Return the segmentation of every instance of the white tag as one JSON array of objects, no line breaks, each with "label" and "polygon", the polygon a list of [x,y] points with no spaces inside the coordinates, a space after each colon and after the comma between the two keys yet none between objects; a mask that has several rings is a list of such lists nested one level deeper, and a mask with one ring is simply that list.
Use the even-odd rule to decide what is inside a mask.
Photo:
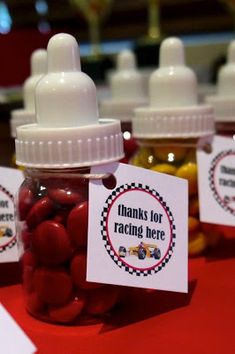
[{"label": "white tag", "polygon": [[23,181],[23,175],[21,171],[15,169],[9,168],[0,167],[0,263],[13,262],[18,261],[19,257],[18,250],[16,244],[15,212],[14,211],[14,198],[17,191],[20,185]]},{"label": "white tag", "polygon": [[8,354],[32,354],[36,352],[36,348],[29,338],[26,335],[23,331],[14,320],[2,305],[0,303],[0,333],[1,353]]},{"label": "white tag", "polygon": [[231,139],[219,136],[215,136],[212,142],[212,153],[207,153],[199,148],[197,151],[198,173],[200,208],[200,220],[204,222],[226,225],[235,226],[235,141]]},{"label": "white tag", "polygon": [[91,180],[89,186],[89,216],[88,251],[87,280],[102,283],[183,292],[187,292],[188,232],[188,204],[187,181],[179,178],[124,164],[114,163],[91,168],[91,174],[112,173],[116,179],[116,186],[112,189],[107,189],[103,184],[102,180]]}]

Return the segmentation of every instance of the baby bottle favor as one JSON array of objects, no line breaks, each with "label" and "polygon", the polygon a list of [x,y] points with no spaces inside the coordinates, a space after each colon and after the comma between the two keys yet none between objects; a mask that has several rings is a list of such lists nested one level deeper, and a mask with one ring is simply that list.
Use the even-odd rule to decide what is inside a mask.
[{"label": "baby bottle favor", "polygon": [[[23,279],[26,307],[31,314],[46,321],[61,323],[72,323],[88,321],[109,311],[118,302],[120,291],[116,286],[94,283],[86,281],[88,211],[89,198],[88,185],[91,176],[89,167],[119,160],[123,157],[122,135],[119,121],[111,119],[98,119],[96,89],[92,80],[81,71],[78,45],[73,36],[66,34],[58,34],[51,38],[48,45],[48,73],[41,79],[36,88],[36,123],[17,128],[16,151],[17,164],[26,167],[26,177],[19,191],[17,205],[19,237],[24,249],[22,257]],[[95,178],[103,178],[101,173]]]},{"label": "baby bottle favor", "polygon": [[[47,64],[47,54],[45,49],[36,49],[32,54],[30,59],[31,65],[31,74],[24,83],[23,88],[23,102],[24,106],[23,109],[19,109],[11,111],[11,118],[10,122],[11,132],[11,137],[14,138],[16,137],[16,129],[20,126],[26,124],[34,123],[36,119],[35,114],[35,88],[38,82],[41,78],[46,72]],[[15,155],[13,155],[12,160],[12,166],[16,168],[15,161]],[[22,170],[22,165],[18,167]]]},{"label": "baby bottle favor", "polygon": [[132,164],[150,169],[154,171],[160,172],[183,178],[188,180],[189,192],[189,216],[188,220],[189,236],[189,255],[199,255],[212,244],[216,242],[220,235],[216,230],[216,226],[203,224],[199,220],[199,212],[198,185],[197,180],[198,176],[196,156],[196,148],[199,138],[211,136],[214,134],[214,119],[212,107],[207,105],[198,105],[197,100],[197,83],[195,75],[193,71],[186,67],[184,61],[184,50],[182,42],[176,38],[169,38],[163,41],[160,50],[160,67],[151,75],[149,84],[150,94],[150,106],[136,109],[133,121],[133,135],[138,140],[139,148],[136,154],[132,159]]},{"label": "baby bottle favor", "polygon": [[123,134],[124,141],[125,163],[132,156],[135,151],[137,146],[132,134],[132,119],[135,107],[136,108],[147,104],[147,99],[144,92],[143,81],[141,74],[136,68],[136,65],[134,53],[128,50],[121,51],[117,58],[117,70],[112,75],[110,80],[111,84],[111,90],[112,98],[101,101],[100,106],[100,112],[102,117],[113,117],[120,120]]},{"label": "baby bottle favor", "polygon": [[205,101],[213,106],[215,114],[216,130],[218,134],[228,136],[233,136],[235,133],[235,41],[232,41],[228,47],[227,62],[219,71],[218,76],[217,90],[217,94],[213,96],[207,96]]},{"label": "baby bottle favor", "polygon": [[36,49],[32,54],[30,59],[31,67],[31,74],[24,83],[23,88],[23,101],[24,107],[23,109],[19,109],[12,111],[11,116],[11,135],[14,139],[16,136],[16,128],[21,125],[27,124],[34,123],[36,119],[35,114],[35,89],[36,85],[42,76],[46,73],[47,65],[47,54],[45,49]]}]

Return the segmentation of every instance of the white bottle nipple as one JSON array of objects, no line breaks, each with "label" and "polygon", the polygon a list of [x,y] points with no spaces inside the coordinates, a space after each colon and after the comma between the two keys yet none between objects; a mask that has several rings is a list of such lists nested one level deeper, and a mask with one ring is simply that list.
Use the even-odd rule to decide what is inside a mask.
[{"label": "white bottle nipple", "polygon": [[117,57],[117,71],[112,75],[111,80],[111,89],[113,101],[114,100],[128,101],[143,98],[144,92],[141,74],[138,71],[136,67],[136,61],[135,56],[133,52],[129,50],[121,51]]},{"label": "white bottle nipple", "polygon": [[149,86],[150,96],[150,106],[158,108],[167,108],[192,106],[197,104],[197,82],[195,74],[192,70],[185,66],[184,51],[184,47],[182,42],[180,39],[172,37],[163,41],[160,48],[160,68],[154,71],[150,78]]},{"label": "white bottle nipple", "polygon": [[25,110],[32,112],[35,112],[35,88],[42,75],[46,74],[47,66],[47,53],[45,49],[36,49],[32,54],[30,59],[31,75],[25,82],[23,86],[23,94],[24,106]]},{"label": "white bottle nipple", "polygon": [[226,64],[220,68],[218,75],[218,95],[221,96],[235,96],[235,41],[233,41],[229,44],[228,48],[227,57],[227,64]]},{"label": "white bottle nipple", "polygon": [[121,51],[117,57],[117,69],[121,71],[122,70],[127,70],[136,69],[136,59],[134,53],[131,51],[126,49],[126,50]]},{"label": "white bottle nipple", "polygon": [[33,76],[37,75],[41,75],[46,73],[47,71],[47,53],[45,49],[37,49],[32,53],[31,60],[31,72]]},{"label": "white bottle nipple", "polygon": [[98,117],[96,93],[96,88],[91,78],[81,71],[79,48],[77,42],[73,36],[63,33],[53,36],[50,40],[47,47],[48,61],[48,73],[40,81],[36,89],[36,111],[38,124],[41,126],[54,127],[76,127],[98,123]]},{"label": "white bottle nipple", "polygon": [[39,82],[35,90],[36,112],[37,123],[21,126],[17,129],[16,150],[16,160],[18,165],[40,168],[59,168],[63,169],[97,165],[117,161],[123,157],[123,143],[120,122],[113,119],[98,119],[96,88],[91,78],[81,71],[79,49],[76,39],[68,34],[62,33],[54,36],[50,39],[47,47],[48,63],[48,72]]}]

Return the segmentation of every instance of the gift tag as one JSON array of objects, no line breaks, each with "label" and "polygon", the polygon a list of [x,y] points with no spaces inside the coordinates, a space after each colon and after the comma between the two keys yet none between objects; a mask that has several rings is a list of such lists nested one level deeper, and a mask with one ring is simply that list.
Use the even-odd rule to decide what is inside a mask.
[{"label": "gift tag", "polygon": [[0,263],[7,262],[13,262],[18,261],[19,256],[18,251],[16,244],[15,212],[14,211],[14,197],[20,185],[23,181],[23,175],[21,171],[15,169],[9,168],[0,167]]},{"label": "gift tag", "polygon": [[140,168],[124,164],[113,163],[107,165],[92,167],[91,174],[109,173],[110,177],[106,179],[90,179],[89,190],[89,219],[87,281],[111,284],[183,292],[187,292],[188,232],[188,188],[186,180]]},{"label": "gift tag", "polygon": [[8,354],[32,354],[36,352],[36,348],[29,338],[26,335],[23,331],[14,320],[2,305],[0,303],[0,335],[1,349],[1,353]]},{"label": "gift tag", "polygon": [[235,141],[231,139],[216,135],[211,143],[212,150],[211,152],[207,152],[199,148],[197,151],[198,173],[200,208],[200,220],[204,222],[226,225],[235,226]]}]

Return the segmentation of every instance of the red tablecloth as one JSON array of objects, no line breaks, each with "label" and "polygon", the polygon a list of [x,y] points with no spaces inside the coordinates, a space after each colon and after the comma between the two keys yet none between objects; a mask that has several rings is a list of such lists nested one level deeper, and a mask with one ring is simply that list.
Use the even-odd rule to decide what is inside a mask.
[{"label": "red tablecloth", "polygon": [[29,316],[24,309],[21,288],[20,284],[0,288],[0,300],[7,309],[32,340],[38,348],[38,354],[116,354],[135,353],[140,354],[148,352],[155,353],[200,354],[235,354],[235,333],[234,329],[235,311],[235,238],[223,240],[223,243],[205,257],[189,260],[189,294],[181,294],[161,291],[145,292],[138,292],[135,301],[128,302],[115,312],[112,318],[103,323],[87,326],[74,327],[58,326],[41,322]]}]

